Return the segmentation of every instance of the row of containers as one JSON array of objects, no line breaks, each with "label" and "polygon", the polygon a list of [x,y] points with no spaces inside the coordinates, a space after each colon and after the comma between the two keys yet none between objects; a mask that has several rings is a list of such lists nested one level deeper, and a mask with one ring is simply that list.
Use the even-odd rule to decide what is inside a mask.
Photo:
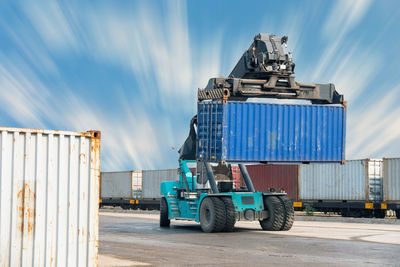
[{"label": "row of containers", "polygon": [[[252,179],[255,189],[260,192],[279,191],[285,191],[293,202],[296,209],[301,210],[308,206],[320,211],[329,211],[336,212],[344,216],[361,217],[384,217],[384,210],[389,209],[395,210],[400,216],[400,158],[386,158],[384,159],[367,159],[346,161],[346,164],[274,165],[265,164],[253,165],[247,165],[247,169]],[[161,182],[178,180],[178,169],[168,169],[166,170],[157,170],[118,172],[102,172],[101,177],[101,206],[105,205],[120,206],[124,208],[158,208],[160,196],[159,186]],[[232,165],[232,176],[234,187],[238,188],[245,186],[238,167]],[[195,176],[196,171],[193,167],[192,171]]]}]

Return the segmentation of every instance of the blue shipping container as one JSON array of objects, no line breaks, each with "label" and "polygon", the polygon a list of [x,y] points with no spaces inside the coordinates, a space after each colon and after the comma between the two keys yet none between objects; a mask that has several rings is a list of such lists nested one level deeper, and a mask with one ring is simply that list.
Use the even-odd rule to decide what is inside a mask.
[{"label": "blue shipping container", "polygon": [[221,161],[232,162],[260,162],[283,163],[326,162],[343,163],[345,158],[345,122],[346,116],[345,107],[336,105],[305,105],[234,102],[221,103],[220,101],[198,103],[197,152],[197,158],[204,161],[217,162]]}]

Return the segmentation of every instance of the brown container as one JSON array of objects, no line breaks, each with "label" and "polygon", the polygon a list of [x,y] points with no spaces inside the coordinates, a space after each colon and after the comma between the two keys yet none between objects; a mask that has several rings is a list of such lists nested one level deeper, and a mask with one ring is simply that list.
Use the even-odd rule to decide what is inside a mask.
[{"label": "brown container", "polygon": [[298,200],[298,165],[278,165],[259,164],[255,165],[246,165],[249,174],[251,178],[255,189],[260,192],[267,192],[267,188],[273,188],[277,191],[280,189],[284,190],[288,195],[290,199],[294,200]]}]

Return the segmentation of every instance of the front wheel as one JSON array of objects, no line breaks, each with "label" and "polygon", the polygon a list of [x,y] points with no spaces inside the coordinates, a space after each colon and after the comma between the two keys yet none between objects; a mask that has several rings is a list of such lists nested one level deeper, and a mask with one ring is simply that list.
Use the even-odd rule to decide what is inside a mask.
[{"label": "front wheel", "polygon": [[163,196],[160,201],[160,227],[166,227],[170,226],[170,221],[168,217],[168,206],[165,198]]},{"label": "front wheel", "polygon": [[397,219],[400,219],[400,209],[397,209],[396,211],[396,215]]},{"label": "front wheel", "polygon": [[226,221],[226,213],[225,206],[223,201],[217,197],[206,197],[202,202],[200,206],[199,217],[202,230],[207,233],[214,232],[220,232],[225,227]]}]

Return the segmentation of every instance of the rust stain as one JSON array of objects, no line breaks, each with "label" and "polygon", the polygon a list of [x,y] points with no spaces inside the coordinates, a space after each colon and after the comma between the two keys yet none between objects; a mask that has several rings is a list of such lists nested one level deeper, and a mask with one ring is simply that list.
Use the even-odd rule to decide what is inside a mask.
[{"label": "rust stain", "polygon": [[19,201],[18,201],[21,205],[17,207],[18,211],[18,215],[22,220],[22,222],[18,223],[17,228],[20,232],[24,233],[25,227],[26,225],[26,229],[28,238],[32,236],[31,234],[33,230],[35,223],[34,224],[35,210],[31,207],[35,205],[33,203],[36,198],[36,194],[33,193],[29,185],[30,184],[25,183],[22,189],[18,192],[17,197]]},{"label": "rust stain", "polygon": [[23,192],[23,189],[22,189],[18,192],[17,197],[18,199],[22,198],[24,190]]}]

